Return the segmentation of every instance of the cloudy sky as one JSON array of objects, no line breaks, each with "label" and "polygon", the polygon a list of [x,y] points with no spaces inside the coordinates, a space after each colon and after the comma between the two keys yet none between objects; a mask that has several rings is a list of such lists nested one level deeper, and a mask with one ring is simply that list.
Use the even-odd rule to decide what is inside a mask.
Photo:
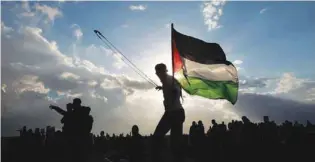
[{"label": "cloudy sky", "polygon": [[192,120],[203,120],[207,129],[213,117],[220,122],[239,118],[244,115],[255,121],[260,121],[264,115],[269,115],[271,119],[280,122],[286,119],[304,122],[309,119],[315,123],[315,73],[313,64],[315,60],[315,23],[313,19],[315,15],[315,6],[313,2],[125,2],[1,2],[1,117],[2,135],[6,136],[17,134],[16,130],[26,124],[31,128],[53,125],[60,127],[61,116],[49,109],[49,103],[63,107],[75,97],[81,97],[83,104],[91,107],[94,120],[93,132],[97,133],[101,130],[110,133],[129,133],[133,124],[139,125],[142,134],[149,134],[153,132],[164,110],[162,102],[162,93],[154,90],[154,87],[140,77],[120,60],[120,56],[109,49],[94,35],[93,30],[98,29],[130,59],[152,79],[159,84],[154,72],[155,63],[163,62],[171,66],[170,29],[170,22],[179,32],[211,42],[218,42],[227,54],[227,58],[237,66],[240,79],[239,99],[235,106],[224,100],[211,100],[185,94],[183,105],[186,111],[186,118],[184,131],[188,132]]}]

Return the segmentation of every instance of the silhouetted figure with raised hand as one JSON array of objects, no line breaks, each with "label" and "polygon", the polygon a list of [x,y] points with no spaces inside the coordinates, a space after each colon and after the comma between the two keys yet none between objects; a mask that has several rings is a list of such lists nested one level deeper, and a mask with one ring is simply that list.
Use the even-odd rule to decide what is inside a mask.
[{"label": "silhouetted figure with raised hand", "polygon": [[171,147],[174,157],[174,161],[183,161],[183,156],[181,148],[183,129],[183,123],[185,119],[185,113],[180,101],[181,93],[181,88],[179,83],[174,77],[167,74],[167,70],[166,65],[161,63],[156,65],[155,68],[156,74],[159,78],[163,86],[156,87],[157,90],[163,90],[165,112],[158,124],[153,135],[153,149],[155,156],[152,157],[154,161],[160,161],[158,154],[160,153],[160,146],[166,133],[171,129]]},{"label": "silhouetted figure with raised hand", "polygon": [[60,114],[63,115],[62,120],[61,118],[61,123],[65,125],[62,128],[63,133],[67,136],[71,136],[72,135],[71,132],[71,126],[73,119],[71,118],[72,116],[73,108],[72,103],[68,103],[66,106],[67,111],[64,110],[57,106],[51,105],[50,106],[51,109],[54,110]]},{"label": "silhouetted figure with raised hand", "polygon": [[71,159],[71,155],[69,154],[71,151],[73,147],[75,141],[73,141],[73,136],[75,136],[74,130],[74,126],[73,111],[73,105],[72,103],[68,103],[66,106],[66,111],[57,106],[51,105],[49,107],[57,112],[61,115],[63,116],[61,120],[61,122],[63,125],[62,130],[64,142],[64,147],[63,149],[67,152],[66,157],[67,159]]},{"label": "silhouetted figure with raised hand", "polygon": [[73,132],[75,135],[73,136],[74,140],[74,149],[75,159],[73,159],[77,162],[87,162],[89,150],[90,134],[93,124],[93,118],[90,114],[90,110],[91,110],[89,107],[81,106],[81,100],[77,98],[73,100],[73,108],[74,106],[73,114]]},{"label": "silhouetted figure with raised hand", "polygon": [[89,150],[92,145],[91,135],[90,134],[93,124],[93,118],[90,114],[91,109],[90,108],[90,107],[81,106],[81,99],[77,98],[75,98],[74,100],[73,98],[73,103],[68,103],[67,106],[67,111],[64,110],[58,107],[59,106],[50,105],[50,108],[56,111],[60,114],[64,116],[63,117],[60,122],[64,124],[63,128],[63,132],[68,148],[65,149],[69,150],[69,156],[69,161],[82,162],[88,161],[87,160]]}]

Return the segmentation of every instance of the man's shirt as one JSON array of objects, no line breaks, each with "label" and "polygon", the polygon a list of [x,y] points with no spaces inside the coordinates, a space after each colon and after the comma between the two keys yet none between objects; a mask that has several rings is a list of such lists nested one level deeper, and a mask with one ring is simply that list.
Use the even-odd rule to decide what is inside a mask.
[{"label": "man's shirt", "polygon": [[165,83],[163,83],[163,88],[162,86],[163,91],[164,101],[165,110],[167,111],[171,111],[181,109],[183,108],[180,101],[181,93],[181,88],[179,84],[176,79],[172,76],[168,75],[167,76]]}]

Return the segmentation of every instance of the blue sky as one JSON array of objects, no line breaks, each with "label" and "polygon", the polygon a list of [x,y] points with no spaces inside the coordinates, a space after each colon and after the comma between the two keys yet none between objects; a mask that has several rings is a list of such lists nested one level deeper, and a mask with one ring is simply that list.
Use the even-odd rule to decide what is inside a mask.
[{"label": "blue sky", "polygon": [[[256,95],[258,101],[261,96],[273,97],[301,102],[315,102],[315,74],[313,65],[315,61],[315,20],[315,6],[313,2],[202,2],[52,2],[1,2],[2,80],[2,86],[6,84],[6,92],[2,91],[2,105],[8,107],[7,121],[15,119],[15,115],[20,113],[24,116],[31,116],[21,110],[18,105],[26,102],[19,102],[15,92],[31,97],[35,94],[42,97],[38,105],[32,105],[38,100],[34,98],[30,104],[34,107],[42,107],[47,103],[63,104],[76,95],[82,96],[87,102],[95,107],[95,119],[104,122],[108,120],[120,122],[123,112],[128,112],[133,118],[119,123],[121,128],[128,128],[130,121],[142,123],[146,132],[151,132],[160,116],[150,116],[150,112],[141,105],[136,105],[130,101],[154,103],[161,103],[161,94],[152,90],[142,92],[150,86],[142,80],[122,62],[106,48],[93,32],[94,28],[101,31],[108,39],[141,69],[159,84],[154,72],[154,64],[163,62],[171,66],[170,23],[174,23],[174,27],[180,32],[206,41],[219,43],[227,54],[227,58],[237,66],[241,82],[239,103],[235,109],[224,109],[216,101],[200,100],[198,112],[192,112],[192,116],[188,117],[187,124],[201,116],[208,119],[204,114],[224,120],[246,115],[257,119],[261,114],[249,113],[246,108],[252,106],[251,97],[242,93]],[[147,112],[152,125],[146,127],[147,120],[132,110],[137,108],[143,112]],[[188,96],[187,111],[192,111],[192,103],[196,103],[196,98]],[[55,116],[49,116],[51,120],[43,123],[58,123]],[[162,113],[162,109],[158,106],[149,106],[156,107],[153,112]],[[203,105],[212,105],[211,113],[205,109]],[[111,132],[119,132],[121,129],[111,127]],[[95,131],[101,129],[101,125],[96,125]],[[281,114],[281,109],[273,114]],[[104,114],[108,115],[106,119],[102,118]],[[22,83],[17,86],[14,81]],[[43,114],[51,113],[42,110]],[[279,120],[283,118],[276,116]]]},{"label": "blue sky", "polygon": [[[228,54],[228,58],[232,61],[238,59],[243,61],[242,67],[246,70],[246,75],[258,77],[263,76],[278,76],[285,72],[292,72],[301,77],[315,76],[312,68],[312,64],[315,59],[315,47],[311,45],[315,40],[315,22],[311,21],[315,13],[315,9],[314,5],[309,5],[314,2],[227,2],[223,8],[223,13],[218,22],[223,28],[208,31],[208,27],[204,24],[204,20],[202,10],[202,2],[146,2],[142,3],[132,2],[68,2],[64,3],[52,2],[44,2],[40,3],[60,8],[63,13],[62,18],[55,20],[53,26],[44,35],[53,40],[57,41],[61,51],[68,51],[73,39],[71,25],[78,24],[84,35],[80,45],[87,46],[91,44],[102,45],[100,41],[94,36],[93,29],[98,29],[105,35],[130,58],[136,57],[140,52],[155,44],[158,41],[170,42],[170,29],[163,29],[167,23],[173,22],[178,30],[183,33],[211,42],[219,42],[224,47],[231,48],[231,51],[225,50]],[[8,12],[9,8],[4,3],[2,13],[2,18],[4,22],[10,26],[14,24],[11,19],[13,15]],[[144,11],[131,11],[128,6],[141,4],[147,7]],[[98,65],[103,62],[98,58]],[[30,2],[31,6],[38,2]],[[150,37],[149,34],[157,34]],[[263,9],[266,12],[260,13]],[[123,29],[123,25],[128,26]]]}]

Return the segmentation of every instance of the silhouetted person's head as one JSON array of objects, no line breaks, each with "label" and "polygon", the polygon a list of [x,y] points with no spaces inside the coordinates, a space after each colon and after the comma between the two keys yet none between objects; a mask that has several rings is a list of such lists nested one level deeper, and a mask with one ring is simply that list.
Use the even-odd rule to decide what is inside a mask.
[{"label": "silhouetted person's head", "polygon": [[211,121],[213,125],[216,125],[217,124],[215,120],[214,119]]},{"label": "silhouetted person's head", "polygon": [[202,121],[200,119],[198,122],[198,125],[203,125]]},{"label": "silhouetted person's head", "polygon": [[132,128],[132,133],[133,137],[134,135],[138,135],[139,133],[139,129],[137,125],[134,125]]},{"label": "silhouetted person's head", "polygon": [[100,135],[103,137],[105,134],[105,132],[103,131],[101,131]]},{"label": "silhouetted person's head", "polygon": [[196,126],[197,125],[195,121],[193,121],[192,124],[194,126]]},{"label": "silhouetted person's head", "polygon": [[76,106],[81,106],[81,99],[77,98],[73,99],[73,106],[78,107]]},{"label": "silhouetted person's head", "polygon": [[165,79],[167,75],[167,68],[165,64],[161,63],[159,65],[158,63],[155,67],[156,74],[159,78],[161,81],[165,80]]}]

